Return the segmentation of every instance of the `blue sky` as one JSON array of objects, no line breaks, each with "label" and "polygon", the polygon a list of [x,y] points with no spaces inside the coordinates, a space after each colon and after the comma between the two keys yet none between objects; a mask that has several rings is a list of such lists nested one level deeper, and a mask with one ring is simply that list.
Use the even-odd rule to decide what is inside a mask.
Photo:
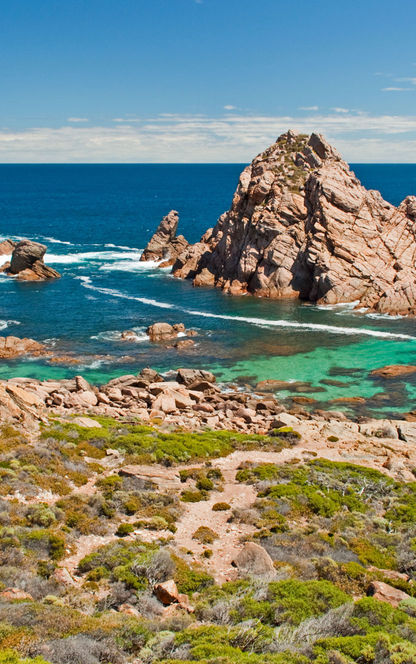
[{"label": "blue sky", "polygon": [[416,1],[410,0],[221,0],[0,0],[0,162],[246,162],[288,128],[324,132],[349,161],[416,162]]}]

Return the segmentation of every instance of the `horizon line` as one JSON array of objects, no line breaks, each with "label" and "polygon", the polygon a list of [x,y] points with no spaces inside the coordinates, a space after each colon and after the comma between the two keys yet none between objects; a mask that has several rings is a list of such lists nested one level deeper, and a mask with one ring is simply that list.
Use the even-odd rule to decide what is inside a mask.
[{"label": "horizon line", "polygon": [[[67,166],[71,165],[82,166],[114,166],[112,165],[127,166],[137,165],[146,166],[173,166],[218,165],[235,165],[241,166],[248,165],[252,162],[228,162],[220,161],[216,162],[212,161],[204,162],[86,162],[82,161],[78,162],[0,162],[0,166]],[[416,161],[412,162],[392,162],[370,161],[361,162],[355,161],[346,161],[350,165],[388,165],[392,166],[399,165],[411,165],[416,166]]]}]

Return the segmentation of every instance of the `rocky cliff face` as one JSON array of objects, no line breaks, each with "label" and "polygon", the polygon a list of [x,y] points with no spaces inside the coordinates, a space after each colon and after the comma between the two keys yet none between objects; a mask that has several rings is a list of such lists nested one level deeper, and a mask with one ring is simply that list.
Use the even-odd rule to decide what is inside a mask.
[{"label": "rocky cliff face", "polygon": [[216,286],[231,294],[250,294],[272,298],[294,298],[326,304],[359,301],[360,305],[379,312],[416,314],[416,197],[407,197],[398,208],[383,200],[379,192],[366,190],[334,148],[319,134],[299,135],[290,130],[255,159],[241,174],[230,210],[220,217],[215,228],[208,230],[198,243],[187,246],[174,263],[173,272],[176,277],[192,279],[195,286]]}]

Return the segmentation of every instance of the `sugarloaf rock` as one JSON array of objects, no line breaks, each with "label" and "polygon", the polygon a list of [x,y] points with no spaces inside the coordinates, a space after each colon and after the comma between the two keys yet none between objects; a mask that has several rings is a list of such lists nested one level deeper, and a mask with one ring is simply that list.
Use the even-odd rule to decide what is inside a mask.
[{"label": "sugarloaf rock", "polygon": [[313,133],[309,136],[288,131],[243,170],[229,211],[222,215],[213,229],[209,229],[196,244],[187,246],[177,258],[171,270],[176,277],[192,279],[195,286],[216,286],[231,294],[249,294],[272,298],[294,298],[324,304],[355,302],[376,312],[407,315],[416,313],[416,197],[408,196],[398,208],[385,201],[379,192],[365,189],[338,152],[320,135]]}]

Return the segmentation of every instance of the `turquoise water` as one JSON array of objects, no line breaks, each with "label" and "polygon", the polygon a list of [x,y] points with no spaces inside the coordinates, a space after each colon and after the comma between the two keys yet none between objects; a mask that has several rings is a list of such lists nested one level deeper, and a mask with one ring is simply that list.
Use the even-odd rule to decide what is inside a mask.
[{"label": "turquoise water", "polygon": [[[163,214],[175,207],[181,214],[180,231],[193,242],[228,208],[242,165],[0,165],[0,236],[29,237],[48,244],[47,262],[61,272],[64,278],[53,283],[25,284],[0,276],[0,334],[26,335],[47,343],[55,353],[77,356],[82,363],[75,366],[51,365],[45,360],[23,360],[0,364],[0,376],[66,377],[80,373],[97,384],[121,374],[135,372],[147,364],[166,372],[184,365],[212,368],[222,381],[253,385],[259,380],[274,379],[308,384],[288,386],[280,395],[287,400],[293,394],[317,399],[319,407],[353,408],[360,413],[382,414],[408,410],[415,406],[416,376],[386,381],[369,376],[370,370],[388,364],[416,364],[416,327],[413,319],[373,316],[344,307],[325,308],[291,302],[276,302],[248,297],[229,297],[214,289],[194,289],[190,283],[177,280],[151,263],[139,263],[140,253]],[[416,165],[355,165],[354,169],[366,186],[380,189],[385,198],[396,204],[407,195],[416,191]],[[198,331],[195,348],[186,352],[149,343],[144,331],[149,324],[159,320],[182,323]],[[358,396],[365,397],[367,403],[352,406],[331,400]],[[134,328],[137,336],[134,344],[120,341],[120,331]]]}]

